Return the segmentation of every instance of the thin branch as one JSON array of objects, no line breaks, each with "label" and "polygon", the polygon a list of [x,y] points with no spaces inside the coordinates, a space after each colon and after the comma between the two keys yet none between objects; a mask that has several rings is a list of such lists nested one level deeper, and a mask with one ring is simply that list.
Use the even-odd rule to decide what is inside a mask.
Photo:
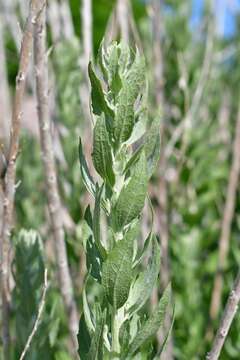
[{"label": "thin branch", "polygon": [[33,339],[38,329],[43,312],[45,304],[46,295],[48,287],[48,273],[47,269],[45,269],[44,276],[44,282],[42,296],[39,306],[38,311],[37,317],[33,327],[32,331],[29,336],[27,340],[26,344],[22,353],[19,359],[19,360],[23,360],[25,357],[29,349]]},{"label": "thin branch", "polygon": [[[59,280],[59,284],[68,320],[68,324],[74,351],[74,356],[76,356],[77,344],[76,334],[78,329],[78,317],[77,310],[74,298],[72,281],[69,268],[65,241],[60,197],[58,189],[57,178],[53,148],[48,100],[48,78],[47,55],[45,37],[46,33],[45,14],[45,6],[36,22],[34,32],[34,58],[36,81],[36,90],[38,106],[38,116],[40,132],[40,137],[42,153],[42,158],[45,176],[47,198],[51,224],[53,232]],[[41,1],[43,6],[44,0]]]},{"label": "thin branch", "polygon": [[234,318],[237,312],[240,299],[240,272],[239,272],[236,279],[235,284],[229,296],[220,325],[215,337],[212,347],[211,351],[207,354],[206,359],[207,360],[215,360],[219,359],[220,354],[227,336],[231,325]]},{"label": "thin branch", "polygon": [[240,106],[239,106],[236,124],[235,135],[235,139],[233,145],[233,155],[231,168],[229,176],[226,199],[223,215],[221,230],[221,233],[219,241],[218,268],[215,276],[210,309],[210,315],[211,319],[216,319],[218,315],[220,306],[222,293],[223,283],[223,271],[225,267],[226,259],[228,254],[231,231],[231,226],[234,214],[235,205],[236,201],[236,196],[239,182],[240,170]]},{"label": "thin branch", "polygon": [[3,182],[4,199],[3,204],[3,216],[1,232],[0,247],[0,256],[1,290],[3,322],[2,327],[2,334],[4,353],[4,359],[9,359],[10,342],[9,329],[9,309],[10,305],[9,280],[9,263],[10,237],[12,225],[12,217],[14,205],[15,187],[16,163],[16,159],[18,154],[19,144],[19,140],[23,102],[23,98],[25,90],[27,70],[28,70],[32,48],[32,40],[33,24],[36,18],[38,9],[37,5],[38,1],[36,0],[32,0],[30,4],[29,15],[26,23],[21,46],[18,74],[16,78],[16,90],[13,105],[11,128],[11,133],[9,153],[7,161],[7,167]]},{"label": "thin branch", "polygon": [[[0,179],[4,174],[6,168],[7,156],[9,148],[10,136],[10,123],[11,119],[10,104],[10,97],[9,86],[7,76],[7,71],[5,51],[4,40],[3,18],[0,12],[0,107],[1,111],[0,116]],[[1,228],[2,218],[0,215],[0,230]],[[0,200],[0,208],[2,208],[2,203]]]}]

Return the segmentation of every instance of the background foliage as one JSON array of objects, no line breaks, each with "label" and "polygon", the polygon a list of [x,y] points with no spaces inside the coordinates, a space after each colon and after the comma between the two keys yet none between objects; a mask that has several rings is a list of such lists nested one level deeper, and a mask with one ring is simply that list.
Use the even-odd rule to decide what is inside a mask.
[{"label": "background foliage", "polygon": [[[193,26],[191,21],[193,6],[191,1],[166,0],[162,7],[163,31],[161,35],[164,69],[164,86],[165,110],[157,108],[154,101],[156,86],[153,75],[153,39],[150,2],[136,0],[132,2],[133,13],[146,61],[148,84],[148,125],[157,117],[165,124],[164,143],[170,146],[174,131],[183,123],[183,133],[171,149],[164,174],[158,168],[153,175],[149,189],[153,204],[157,208],[156,191],[160,177],[165,176],[168,191],[167,202],[170,274],[175,305],[175,320],[172,332],[174,359],[183,360],[197,360],[203,358],[210,344],[207,332],[210,322],[215,331],[219,322],[219,316],[212,324],[209,317],[209,310],[214,276],[217,270],[218,246],[227,186],[233,153],[232,149],[240,97],[239,80],[239,20],[236,14],[236,30],[229,38],[215,32],[217,20],[213,19],[213,35],[209,33],[209,10],[207,0],[200,21]],[[70,360],[66,318],[56,279],[56,268],[51,231],[49,227],[38,133],[34,124],[36,120],[33,86],[29,80],[26,104],[30,102],[30,111],[26,111],[21,140],[21,151],[17,165],[17,178],[19,182],[16,193],[15,223],[12,244],[14,254],[12,290],[11,329],[14,340],[12,359],[18,359],[37,312],[37,306],[42,289],[44,264],[49,268],[51,285],[48,291],[43,319],[31,349],[27,356],[28,360],[45,359]],[[54,125],[54,140],[59,183],[61,194],[68,255],[79,312],[83,311],[81,297],[85,264],[83,253],[84,241],[89,233],[83,218],[86,205],[91,199],[86,193],[79,169],[78,140],[80,135],[92,170],[90,140],[91,126],[78,89],[87,85],[81,66],[82,44],[82,33],[79,1],[73,0],[69,2],[75,34],[70,40],[60,36],[58,43],[54,43],[48,26],[48,46],[52,47],[49,57],[50,89],[52,109],[51,114]],[[238,268],[240,259],[239,243],[240,205],[238,190],[230,240],[230,249],[223,272],[224,286],[221,310]],[[114,6],[114,0],[93,0],[93,35],[94,61],[108,21]],[[7,62],[7,70],[10,92],[13,93],[18,61],[17,46],[8,25],[4,26],[4,40]],[[240,359],[240,319],[237,315],[221,356],[221,360]],[[210,67],[204,82],[202,95],[193,113],[190,124],[185,122],[201,77],[209,36],[213,36]],[[98,290],[94,281],[88,280],[92,296],[88,301],[93,304]],[[149,230],[149,218],[145,215],[142,234]],[[18,6],[14,6],[17,16],[21,19]],[[34,232],[27,233],[23,228],[39,232],[41,236]],[[162,293],[160,272],[159,293]],[[147,304],[146,309],[150,311],[151,304]],[[157,228],[158,216],[155,221]]]}]

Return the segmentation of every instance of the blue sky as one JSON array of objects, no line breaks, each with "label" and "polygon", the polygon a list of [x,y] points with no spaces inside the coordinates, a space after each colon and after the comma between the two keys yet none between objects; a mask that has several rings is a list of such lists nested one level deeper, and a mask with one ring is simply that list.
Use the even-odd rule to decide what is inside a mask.
[{"label": "blue sky", "polygon": [[[233,35],[235,30],[235,18],[236,14],[240,11],[240,0],[215,0],[215,5],[217,21],[217,30],[219,34],[224,36],[229,37]],[[197,25],[201,17],[201,12],[202,14],[203,8],[204,0],[193,0],[193,10],[191,24],[193,26]]]}]

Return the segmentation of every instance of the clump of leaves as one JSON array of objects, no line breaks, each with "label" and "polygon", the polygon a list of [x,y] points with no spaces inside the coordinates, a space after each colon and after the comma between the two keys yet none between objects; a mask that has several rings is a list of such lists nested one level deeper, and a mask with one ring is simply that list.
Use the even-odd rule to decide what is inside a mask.
[{"label": "clump of leaves", "polygon": [[[93,277],[98,284],[102,294],[93,308],[89,307],[86,286],[83,291],[83,312],[80,320],[79,333],[79,353],[81,360],[90,359],[156,359],[152,345],[147,346],[163,323],[170,303],[170,286],[165,290],[157,306],[149,316],[142,313],[143,308],[150,296],[158,278],[160,263],[160,249],[157,239],[151,230],[141,249],[138,243],[141,213],[147,197],[147,188],[148,182],[158,162],[160,145],[159,124],[156,119],[147,132],[145,128],[146,120],[146,84],[144,60],[137,51],[134,55],[125,44],[114,43],[106,49],[102,46],[99,52],[98,60],[101,78],[96,74],[91,63],[89,65],[89,74],[91,85],[91,101],[94,126],[93,133],[93,148],[92,157],[94,166],[101,179],[100,184],[95,183],[89,171],[80,140],[79,150],[81,174],[86,187],[94,197],[96,203],[92,212],[89,205],[85,212],[85,224],[88,230],[85,243],[88,277]],[[152,253],[147,268],[141,271],[141,262],[152,247]],[[103,232],[101,224],[102,215],[106,217],[107,231]]]},{"label": "clump of leaves", "polygon": [[[16,315],[15,321],[16,331],[16,358],[19,358],[24,348],[35,323],[39,305],[42,294],[42,288],[44,281],[44,268],[45,270],[42,241],[39,234],[32,230],[29,231],[21,230],[15,244],[15,258],[13,264],[13,274],[15,282],[15,288],[13,294],[13,308]],[[31,351],[26,355],[26,359],[30,360],[34,360],[40,357],[47,359],[51,359],[53,355],[52,352],[49,339],[49,333],[47,330],[47,321],[42,321],[31,346]]]}]

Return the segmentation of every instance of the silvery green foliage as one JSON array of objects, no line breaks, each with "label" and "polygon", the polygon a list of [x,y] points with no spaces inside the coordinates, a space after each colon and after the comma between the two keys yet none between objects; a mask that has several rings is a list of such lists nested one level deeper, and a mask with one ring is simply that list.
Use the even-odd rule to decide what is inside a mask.
[{"label": "silvery green foliage", "polygon": [[[32,230],[29,231],[21,230],[15,242],[15,256],[13,264],[13,274],[15,282],[15,288],[13,292],[13,310],[16,315],[15,319],[16,325],[16,358],[19,358],[22,351],[33,328],[38,311],[39,303],[41,299],[44,280],[44,260],[42,242],[38,233]],[[26,354],[26,359],[31,360],[37,360],[39,357],[50,360],[53,356],[50,344],[49,335],[54,324],[55,323],[51,322],[51,328],[47,329],[49,320],[44,315],[44,320],[42,321],[31,346],[31,350]]]},{"label": "silvery green foliage", "polygon": [[[100,49],[98,59],[100,74],[95,71],[91,62],[89,66],[89,74],[91,85],[91,108],[94,122],[92,159],[95,168],[101,179],[100,184],[95,182],[89,171],[80,139],[79,153],[82,178],[87,190],[95,197],[95,205],[93,210],[88,206],[85,212],[85,225],[88,230],[86,240],[84,244],[88,271],[88,277],[93,277],[99,284],[103,293],[103,300],[91,308],[88,303],[86,287],[83,292],[83,313],[80,320],[79,333],[79,353],[81,360],[90,359],[155,359],[156,355],[150,341],[162,325],[170,302],[170,286],[166,289],[156,308],[149,316],[143,315],[143,307],[149,299],[158,278],[160,263],[160,250],[158,242],[151,230],[141,250],[138,243],[141,213],[147,197],[147,187],[149,179],[154,171],[159,157],[160,140],[158,120],[152,122],[150,129],[146,132],[146,84],[144,60],[137,51],[134,55],[125,44],[114,43],[105,50],[103,45]],[[106,216],[108,228],[106,241],[102,238],[101,225],[101,213]],[[141,270],[141,261],[152,247],[152,255],[145,270]]]}]

